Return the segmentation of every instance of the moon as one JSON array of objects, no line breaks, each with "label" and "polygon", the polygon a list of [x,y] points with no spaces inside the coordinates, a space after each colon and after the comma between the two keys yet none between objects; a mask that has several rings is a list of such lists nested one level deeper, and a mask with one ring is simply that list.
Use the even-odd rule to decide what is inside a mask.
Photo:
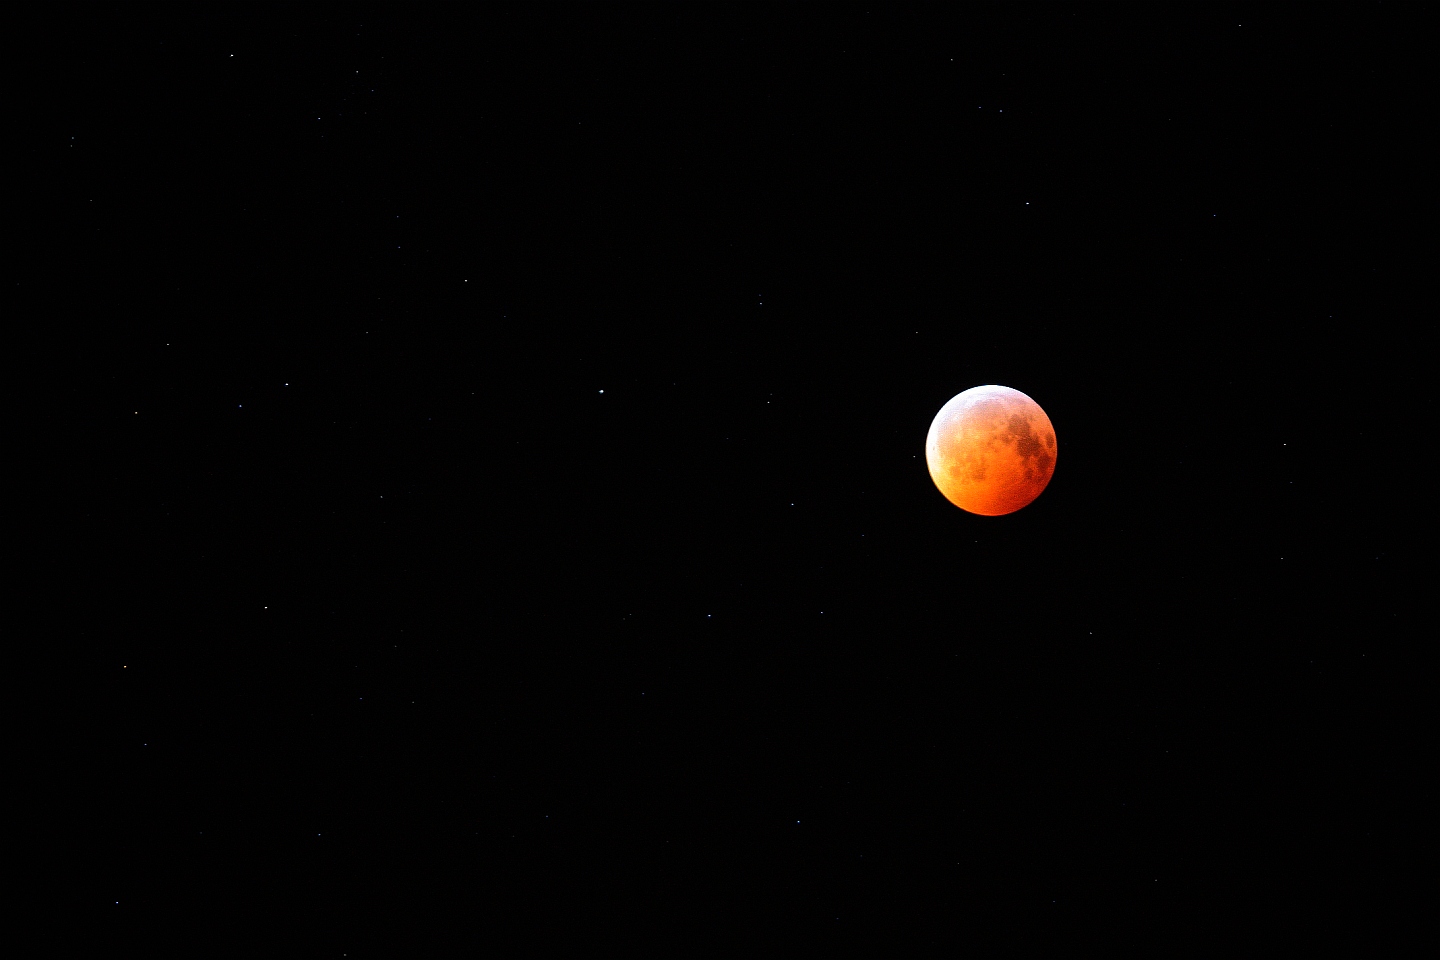
[{"label": "moon", "polygon": [[948,501],[968,512],[986,517],[1015,513],[1035,500],[1048,484],[1054,472],[1057,450],[1055,431],[1046,413],[1031,397],[1017,390],[995,384],[969,388],[949,400],[935,416],[926,439],[926,461],[932,480]]}]

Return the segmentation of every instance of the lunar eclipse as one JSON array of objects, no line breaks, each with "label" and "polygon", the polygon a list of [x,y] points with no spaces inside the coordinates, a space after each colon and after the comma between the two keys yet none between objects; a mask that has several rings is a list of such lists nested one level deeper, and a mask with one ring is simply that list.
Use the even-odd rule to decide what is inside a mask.
[{"label": "lunar eclipse", "polygon": [[1045,411],[1028,395],[1006,386],[983,385],[966,390],[949,400],[935,416],[926,439],[926,462],[933,481],[946,499],[967,512],[985,516],[998,516],[1016,512],[1034,501],[1048,484],[1054,472],[1057,450],[1055,431]]}]

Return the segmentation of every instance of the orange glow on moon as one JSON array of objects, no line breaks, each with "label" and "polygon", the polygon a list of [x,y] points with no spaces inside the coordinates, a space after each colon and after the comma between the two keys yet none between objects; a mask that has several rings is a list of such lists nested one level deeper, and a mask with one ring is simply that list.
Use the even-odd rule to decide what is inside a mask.
[{"label": "orange glow on moon", "polygon": [[1041,407],[1025,393],[1004,386],[988,385],[968,389],[949,400],[934,417],[926,441],[926,458],[930,474],[939,491],[953,504],[971,513],[987,516],[1005,515],[1020,510],[1038,497],[1053,476],[1057,450],[1054,427]]}]

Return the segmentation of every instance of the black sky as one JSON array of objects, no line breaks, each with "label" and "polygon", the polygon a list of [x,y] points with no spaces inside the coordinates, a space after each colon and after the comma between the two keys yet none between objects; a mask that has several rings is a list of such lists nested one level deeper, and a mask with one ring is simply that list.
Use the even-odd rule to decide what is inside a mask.
[{"label": "black sky", "polygon": [[[1420,529],[1425,502],[1421,330],[1429,313],[1428,88],[1421,5],[538,5],[70,7],[33,13],[16,40],[17,206],[26,212],[7,315],[43,333],[35,404],[56,503],[38,569],[59,596],[45,627],[73,706],[53,743],[78,781],[63,807],[82,829],[56,894],[120,955],[535,955],[1052,955],[1098,949],[1199,956],[1236,943],[1382,945],[1419,919]],[[1007,518],[975,518],[947,504],[927,477],[922,438],[946,399],[984,382],[1022,389],[1047,410],[1061,447],[1053,483],[1034,504]]]}]

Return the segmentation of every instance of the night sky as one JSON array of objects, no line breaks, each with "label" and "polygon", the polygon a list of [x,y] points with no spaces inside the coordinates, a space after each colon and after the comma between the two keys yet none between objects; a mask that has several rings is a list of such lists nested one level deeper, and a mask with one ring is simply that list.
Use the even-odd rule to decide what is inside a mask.
[{"label": "night sky", "polygon": [[[1433,905],[1419,806],[1428,657],[1420,656],[1431,489],[1423,328],[1433,324],[1433,68],[1424,5],[833,5],[84,6],[38,8],[14,24],[11,197],[25,213],[5,315],[43,342],[17,358],[46,374],[25,409],[41,425],[45,541],[32,566],[54,595],[38,637],[58,665],[43,751],[64,768],[51,900],[114,956],[911,956],[1202,955],[1323,943],[1365,953],[1398,943]],[[1056,426],[1055,478],[1035,503],[1004,518],[969,515],[944,500],[926,473],[924,435],[944,402],[976,384],[1003,384],[1033,396]]]}]

